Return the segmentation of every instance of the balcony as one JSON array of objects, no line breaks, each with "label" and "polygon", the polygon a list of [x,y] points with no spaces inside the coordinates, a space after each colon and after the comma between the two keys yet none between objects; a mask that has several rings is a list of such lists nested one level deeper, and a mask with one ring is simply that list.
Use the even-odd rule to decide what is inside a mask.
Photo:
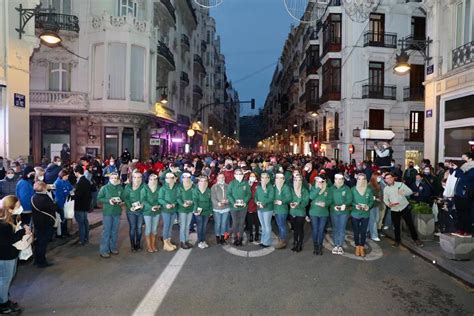
[{"label": "balcony", "polygon": [[365,99],[369,98],[373,99],[396,100],[396,86],[394,85],[383,85],[385,86],[377,85],[371,85],[367,84],[362,86],[362,98]]},{"label": "balcony", "polygon": [[207,49],[207,44],[205,40],[202,40],[201,43],[201,52],[204,53]]},{"label": "balcony", "polygon": [[306,74],[307,76],[312,75],[316,75],[318,70],[321,66],[320,60],[319,59],[315,61],[314,60],[306,66]]},{"label": "balcony", "polygon": [[158,54],[156,55],[160,56],[165,60],[172,70],[175,70],[175,65],[174,56],[173,54],[165,43],[161,41],[158,41],[157,52]]},{"label": "balcony", "polygon": [[68,111],[81,110],[87,110],[89,101],[88,100],[87,93],[75,92],[49,91],[44,91],[30,90],[30,107],[33,109],[43,109],[48,110],[67,109]]},{"label": "balcony", "polygon": [[474,41],[471,42],[457,48],[452,51],[452,68],[455,69],[465,65],[467,65],[473,62],[474,60]]},{"label": "balcony", "polygon": [[319,110],[320,108],[320,103],[319,99],[311,99],[307,98],[306,101],[306,111],[307,113],[311,112],[315,112]]},{"label": "balcony", "polygon": [[337,101],[341,99],[341,87],[339,86],[330,86],[328,87],[323,87],[323,89],[321,99],[321,104],[326,102],[329,101]]},{"label": "balcony", "polygon": [[194,54],[194,64],[198,66],[199,67],[201,72],[205,74],[206,72],[206,70],[203,62],[201,56],[197,55],[199,54]]},{"label": "balcony", "polygon": [[424,101],[424,88],[423,86],[421,87],[415,87],[417,88],[411,87],[405,87],[404,90],[404,94],[403,101]]},{"label": "balcony", "polygon": [[198,97],[199,95],[199,99],[202,99],[203,97],[203,93],[202,88],[198,85],[194,85],[193,88],[193,93],[197,95]]},{"label": "balcony", "polygon": [[369,31],[364,34],[364,47],[371,46],[376,47],[397,48],[397,34],[395,33],[381,33],[370,31]]},{"label": "balcony", "polygon": [[171,17],[175,24],[176,22],[176,18],[175,9],[173,5],[170,0],[160,0],[161,4],[165,7],[167,11],[169,16]]},{"label": "balcony", "polygon": [[184,48],[188,51],[190,50],[190,41],[188,36],[184,34],[181,34],[181,43]]},{"label": "balcony", "polygon": [[184,86],[188,86],[189,84],[189,77],[187,73],[182,71],[180,76],[180,80],[183,85]]},{"label": "balcony", "polygon": [[329,141],[338,141],[339,139],[339,135],[340,133],[339,128],[333,128],[329,130]]},{"label": "balcony", "polygon": [[319,131],[317,137],[319,142],[327,142],[327,131],[325,130],[321,131]]},{"label": "balcony", "polygon": [[35,18],[35,27],[43,30],[45,25],[53,25],[57,26],[60,30],[65,31],[69,31],[79,33],[80,28],[79,25],[79,20],[77,16],[71,15],[52,13],[38,13]]},{"label": "balcony", "polygon": [[404,139],[405,141],[414,142],[424,142],[424,135],[423,130],[414,131],[414,130],[409,129],[405,129],[404,131],[405,135]]}]

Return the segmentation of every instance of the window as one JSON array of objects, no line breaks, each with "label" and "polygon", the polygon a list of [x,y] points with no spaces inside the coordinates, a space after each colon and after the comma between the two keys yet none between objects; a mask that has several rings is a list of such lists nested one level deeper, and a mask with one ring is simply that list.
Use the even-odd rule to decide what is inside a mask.
[{"label": "window", "polygon": [[369,96],[372,97],[382,97],[383,99],[384,87],[384,63],[376,62],[370,62],[369,65]]},{"label": "window", "polygon": [[93,56],[93,65],[92,69],[93,73],[92,75],[93,85],[93,99],[103,99],[104,75],[104,44],[95,44],[93,51],[94,51]]},{"label": "window", "polygon": [[474,137],[474,126],[466,126],[468,127],[448,128],[444,129],[444,138],[445,150],[444,157],[459,157],[462,153],[471,151],[471,147],[469,143]]},{"label": "window", "polygon": [[104,130],[105,141],[104,142],[104,153],[105,157],[110,158],[108,157],[112,156],[117,159],[118,155],[118,134],[119,132],[117,128],[111,127],[105,127]]},{"label": "window", "polygon": [[383,130],[384,128],[384,110],[373,109],[369,109],[369,129],[379,130]]},{"label": "window", "polygon": [[323,28],[324,53],[328,51],[340,51],[340,48],[342,33],[341,14],[330,14]]},{"label": "window", "polygon": [[50,63],[49,84],[49,90],[54,91],[70,91],[70,74],[71,68],[70,64],[62,63]]},{"label": "window", "polygon": [[324,64],[323,69],[323,94],[331,92],[340,92],[341,88],[341,68],[340,59],[330,59]]},{"label": "window", "polygon": [[137,4],[135,1],[131,0],[117,0],[118,2],[118,15],[121,16],[125,16],[130,15],[134,17],[137,17]]},{"label": "window", "polygon": [[411,29],[411,33],[414,39],[420,39],[424,40],[426,37],[426,19],[423,17],[412,17]]},{"label": "window", "polygon": [[451,121],[470,118],[474,118],[474,94],[466,96],[451,100],[445,102],[445,121]]},{"label": "window", "polygon": [[417,134],[421,132],[422,133],[424,129],[424,112],[422,111],[411,111],[410,114],[410,133]]},{"label": "window", "polygon": [[472,24],[471,17],[471,0],[466,0],[460,1],[456,4],[455,10],[456,32],[455,36],[455,40],[456,48],[471,41],[471,27],[472,29],[471,22]]},{"label": "window", "polygon": [[131,65],[133,65],[130,70],[130,74],[131,78],[130,83],[130,92],[132,101],[144,101],[145,76],[145,48],[133,45],[132,44],[131,51]]},{"label": "window", "polygon": [[45,8],[51,7],[54,8],[54,13],[67,14],[71,14],[71,0],[42,0],[41,3],[42,7]]},{"label": "window", "polygon": [[125,96],[126,62],[126,45],[121,43],[109,43],[107,64],[108,66],[108,95],[109,99],[124,100]]},{"label": "window", "polygon": [[384,42],[384,14],[374,14],[374,13],[370,15],[369,26],[369,30],[371,33],[372,38],[372,42],[383,44]]}]

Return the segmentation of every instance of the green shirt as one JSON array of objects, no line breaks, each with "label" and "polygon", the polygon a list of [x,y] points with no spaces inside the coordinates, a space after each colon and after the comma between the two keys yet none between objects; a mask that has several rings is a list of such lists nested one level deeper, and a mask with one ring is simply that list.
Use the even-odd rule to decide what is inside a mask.
[{"label": "green shirt", "polygon": [[198,187],[195,187],[193,191],[193,211],[197,211],[197,207],[202,209],[200,216],[210,216],[212,213],[212,211],[211,190],[207,187],[203,194]]},{"label": "green shirt", "polygon": [[143,214],[145,216],[155,216],[160,214],[161,213],[161,209],[157,211],[153,211],[152,208],[154,206],[159,205],[158,200],[158,199],[160,188],[158,185],[157,188],[153,193],[151,189],[150,189],[148,185],[144,185],[141,192],[141,201],[142,201],[144,205]]},{"label": "green shirt", "polygon": [[103,215],[109,216],[113,216],[117,215],[120,216],[122,212],[122,209],[120,205],[110,205],[109,201],[111,198],[118,197],[123,200],[123,188],[120,184],[118,185],[112,185],[109,181],[109,183],[103,186],[100,190],[97,197],[98,201],[103,204]]},{"label": "green shirt", "polygon": [[[179,184],[175,183],[172,189],[168,186],[170,185],[166,183],[162,186],[159,191],[158,199],[158,203],[162,206],[161,211],[167,213],[173,213],[177,212],[178,207],[177,200],[179,196]],[[166,207],[167,204],[174,204],[175,206],[174,208],[168,209]]]},{"label": "green shirt", "polygon": [[299,204],[294,208],[290,208],[290,215],[294,216],[306,216],[306,206],[308,205],[309,199],[309,193],[307,189],[303,186],[302,185],[301,191],[301,195],[302,196],[298,197],[293,188],[291,191],[292,194],[290,202],[296,202]]},{"label": "green shirt", "polygon": [[192,203],[190,206],[185,207],[184,205],[185,201],[193,201],[193,191],[195,187],[193,184],[188,190],[185,189],[183,185],[179,185],[179,194],[177,199],[178,207],[178,212],[183,213],[192,213],[194,208]]},{"label": "green shirt", "polygon": [[[243,181],[239,182],[236,180],[234,180],[229,184],[227,194],[227,198],[229,202],[231,211],[247,211],[247,205],[251,197],[251,192],[250,187],[247,181]],[[233,207],[237,200],[243,200],[246,205],[243,207]]]},{"label": "green shirt", "polygon": [[[309,212],[309,215],[312,216],[327,217],[329,214],[329,209],[332,203],[332,195],[328,186],[322,194],[321,189],[315,186],[313,186],[309,194],[309,198],[312,200]],[[325,203],[323,208],[315,203]]]},{"label": "green shirt", "polygon": [[274,212],[277,214],[288,214],[289,210],[289,208],[288,203],[291,201],[292,197],[292,193],[290,188],[288,185],[284,184],[280,192],[275,185],[274,190],[274,201],[278,200],[282,201],[282,205],[278,205],[274,204]]},{"label": "green shirt", "polygon": [[[351,190],[348,186],[344,185],[339,188],[338,189],[335,185],[330,188],[330,189],[332,200],[332,202],[330,210],[332,213],[333,211],[335,215],[349,215],[350,211],[350,207],[352,206],[352,199],[353,199]],[[345,210],[343,211],[338,211],[334,208],[337,206],[342,206],[340,205],[345,205]]]},{"label": "green shirt", "polygon": [[[137,202],[138,202],[142,203],[141,198],[141,192],[143,188],[143,184],[139,186],[136,190],[133,190],[132,185],[128,183],[125,187],[123,194],[123,199],[125,203],[128,212],[132,206],[132,203]],[[135,213],[140,213],[143,211],[143,207],[142,209],[132,212]]]},{"label": "green shirt", "polygon": [[[368,186],[366,190],[364,195],[361,195],[355,187],[352,188],[353,202],[352,201],[353,206],[351,214],[353,218],[368,218],[370,214],[370,210],[374,204],[374,197],[372,189]],[[366,211],[362,210],[358,210],[356,207],[357,204],[364,204],[368,205],[369,209]]]},{"label": "green shirt", "polygon": [[269,182],[266,187],[266,190],[264,191],[261,185],[258,185],[254,198],[255,203],[259,202],[263,204],[263,208],[259,209],[261,211],[273,211],[274,207],[274,188]]}]

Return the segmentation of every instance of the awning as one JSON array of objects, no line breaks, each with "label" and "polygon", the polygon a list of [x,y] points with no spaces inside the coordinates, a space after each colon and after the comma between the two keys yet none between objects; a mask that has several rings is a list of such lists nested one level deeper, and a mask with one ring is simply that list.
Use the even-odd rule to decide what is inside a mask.
[{"label": "awning", "polygon": [[174,118],[174,110],[171,109],[163,105],[162,103],[158,102],[155,105],[155,115],[160,118],[173,122],[177,122],[176,121]]}]

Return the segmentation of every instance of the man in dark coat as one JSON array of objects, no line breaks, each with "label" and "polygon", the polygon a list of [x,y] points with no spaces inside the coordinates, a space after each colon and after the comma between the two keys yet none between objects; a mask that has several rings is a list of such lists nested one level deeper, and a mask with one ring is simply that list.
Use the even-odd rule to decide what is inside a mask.
[{"label": "man in dark coat", "polygon": [[74,173],[77,179],[77,183],[75,188],[74,197],[75,202],[74,205],[74,215],[77,222],[79,226],[79,232],[80,236],[79,245],[85,245],[89,240],[89,224],[88,220],[87,215],[91,207],[92,193],[91,195],[92,187],[91,182],[86,178],[84,176],[84,171],[83,167],[78,165],[74,169]]}]

